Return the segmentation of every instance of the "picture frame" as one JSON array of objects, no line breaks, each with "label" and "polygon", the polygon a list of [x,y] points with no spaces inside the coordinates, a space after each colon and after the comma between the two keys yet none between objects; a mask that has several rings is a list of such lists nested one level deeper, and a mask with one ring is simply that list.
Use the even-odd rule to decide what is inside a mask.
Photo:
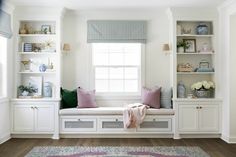
[{"label": "picture frame", "polygon": [[183,40],[186,44],[187,42],[188,48],[185,48],[185,53],[197,53],[196,48],[196,39],[183,39]]},{"label": "picture frame", "polygon": [[43,80],[42,76],[31,76],[29,77],[27,82],[29,82],[26,84],[32,86],[37,89],[37,92],[32,95],[35,96],[42,96],[42,84]]},{"label": "picture frame", "polygon": [[41,28],[41,32],[43,32],[45,34],[51,34],[51,25],[42,25]]}]

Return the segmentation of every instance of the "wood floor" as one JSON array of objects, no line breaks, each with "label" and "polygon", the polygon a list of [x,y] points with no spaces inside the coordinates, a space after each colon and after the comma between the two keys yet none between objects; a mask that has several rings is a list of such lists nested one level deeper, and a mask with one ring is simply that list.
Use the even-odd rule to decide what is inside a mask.
[{"label": "wood floor", "polygon": [[167,139],[115,139],[78,139],[71,139],[67,138],[67,139],[54,140],[48,139],[12,139],[0,145],[0,157],[21,157],[25,155],[35,146],[199,146],[210,155],[213,157],[236,157],[236,145],[228,144],[223,141],[219,139],[183,139],[179,140]]}]

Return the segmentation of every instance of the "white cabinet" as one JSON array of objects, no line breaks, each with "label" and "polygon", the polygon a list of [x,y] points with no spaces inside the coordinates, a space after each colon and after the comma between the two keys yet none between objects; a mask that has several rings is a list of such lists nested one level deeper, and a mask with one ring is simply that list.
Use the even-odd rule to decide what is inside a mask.
[{"label": "white cabinet", "polygon": [[218,131],[219,127],[219,120],[220,122],[219,113],[219,109],[218,105],[202,105],[200,106],[199,119],[199,127],[200,131]]},{"label": "white cabinet", "polygon": [[197,131],[198,129],[198,111],[196,107],[198,106],[196,105],[179,105],[179,130],[184,131]]},{"label": "white cabinet", "polygon": [[39,132],[43,132],[45,131],[49,132],[54,130],[54,106],[52,105],[46,105],[40,106],[42,105],[38,105],[34,107],[35,115],[35,130]]},{"label": "white cabinet", "polygon": [[187,104],[183,103],[185,104],[179,104],[178,106],[178,110],[179,132],[182,133],[194,132],[197,133],[197,132],[202,133],[215,133],[219,132],[220,117],[219,108],[219,104],[204,104],[206,103],[200,104],[202,103],[194,104]]},{"label": "white cabinet", "polygon": [[12,111],[13,129],[13,133],[30,133],[28,132],[34,133],[38,133],[53,132],[54,130],[54,121],[55,123],[54,116],[55,118],[54,109],[54,104],[47,103],[43,103],[37,104],[39,103],[13,103],[12,106]]},{"label": "white cabinet", "polygon": [[30,132],[34,131],[34,111],[32,106],[30,105],[15,105],[13,111],[14,109],[13,116],[13,130],[15,131],[19,131]]}]

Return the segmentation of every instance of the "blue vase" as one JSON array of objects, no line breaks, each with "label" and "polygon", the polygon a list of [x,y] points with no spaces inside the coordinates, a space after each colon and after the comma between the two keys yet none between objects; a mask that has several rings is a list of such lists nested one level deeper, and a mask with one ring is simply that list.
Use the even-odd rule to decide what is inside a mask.
[{"label": "blue vase", "polygon": [[43,96],[46,97],[52,97],[52,84],[50,82],[46,82],[44,83],[43,92]]},{"label": "blue vase", "polygon": [[47,68],[48,67],[44,64],[41,64],[39,67],[39,71],[41,72],[45,72]]},{"label": "blue vase", "polygon": [[185,98],[186,96],[186,89],[184,84],[181,80],[178,84],[177,89],[177,97],[180,98]]},{"label": "blue vase", "polygon": [[199,35],[207,35],[208,33],[208,27],[205,23],[200,23],[197,27],[196,29],[196,33]]}]

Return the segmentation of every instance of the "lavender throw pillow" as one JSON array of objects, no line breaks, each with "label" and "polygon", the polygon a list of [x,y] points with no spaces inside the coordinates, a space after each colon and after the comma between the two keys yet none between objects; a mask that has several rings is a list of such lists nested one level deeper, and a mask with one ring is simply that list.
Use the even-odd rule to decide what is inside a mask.
[{"label": "lavender throw pillow", "polygon": [[142,90],[142,103],[149,106],[153,108],[159,109],[160,107],[160,101],[161,87],[156,87],[153,89],[149,89],[145,87],[143,87]]},{"label": "lavender throw pillow", "polygon": [[77,91],[78,104],[78,108],[96,108],[97,106],[95,100],[95,90],[89,91],[83,90],[85,89],[78,88]]}]

